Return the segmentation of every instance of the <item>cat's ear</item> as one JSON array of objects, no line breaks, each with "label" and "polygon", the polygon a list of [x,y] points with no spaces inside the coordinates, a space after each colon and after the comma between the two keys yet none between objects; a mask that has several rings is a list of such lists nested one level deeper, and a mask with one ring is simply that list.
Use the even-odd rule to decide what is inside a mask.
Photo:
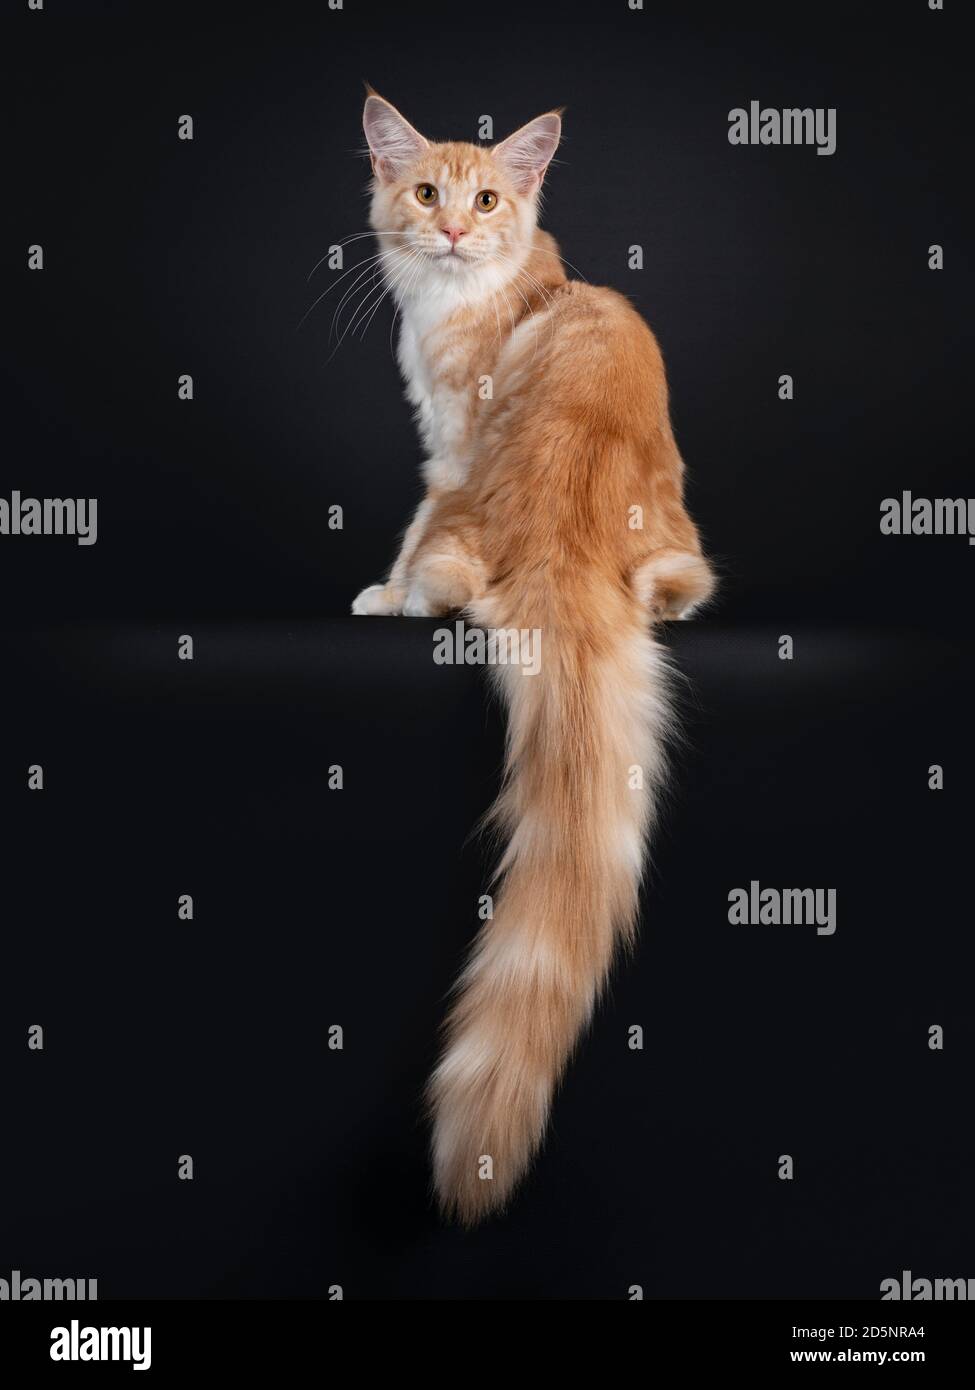
[{"label": "cat's ear", "polygon": [[428,147],[428,143],[391,104],[377,94],[370,91],[365,103],[363,115],[363,127],[370,149],[373,171],[380,182],[390,182],[400,176]]},{"label": "cat's ear", "polygon": [[519,192],[528,193],[541,184],[549,163],[554,155],[561,136],[561,111],[553,111],[536,118],[517,130],[494,148],[493,153],[515,182]]}]

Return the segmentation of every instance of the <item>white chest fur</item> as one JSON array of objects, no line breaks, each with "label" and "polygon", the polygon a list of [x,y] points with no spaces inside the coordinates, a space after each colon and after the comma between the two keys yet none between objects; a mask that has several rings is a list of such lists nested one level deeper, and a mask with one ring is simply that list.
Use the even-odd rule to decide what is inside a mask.
[{"label": "white chest fur", "polygon": [[443,371],[446,362],[438,330],[443,320],[416,306],[408,305],[404,309],[398,348],[399,364],[405,381],[407,397],[415,408],[418,426],[425,451],[424,474],[428,486],[438,489],[451,489],[463,485],[468,471],[467,450],[471,421],[472,392],[468,384],[458,387],[458,373]]},{"label": "white chest fur", "polygon": [[456,488],[464,484],[469,470],[472,424],[477,402],[476,364],[470,335],[459,343],[453,331],[459,311],[464,313],[470,328],[483,316],[487,336],[493,340],[500,321],[492,302],[511,273],[494,267],[448,275],[437,269],[417,284],[411,283],[409,295],[397,296],[402,316],[397,358],[405,381],[407,397],[413,405],[426,455],[424,473],[428,486],[440,490]]}]

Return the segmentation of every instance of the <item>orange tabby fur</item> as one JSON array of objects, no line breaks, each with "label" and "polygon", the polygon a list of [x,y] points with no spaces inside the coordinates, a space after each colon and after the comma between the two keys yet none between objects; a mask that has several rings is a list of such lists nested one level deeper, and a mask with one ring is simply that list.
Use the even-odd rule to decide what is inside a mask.
[{"label": "orange tabby fur", "polygon": [[[663,361],[651,331],[621,294],[567,279],[554,240],[535,226],[538,189],[557,137],[557,115],[539,118],[499,147],[427,143],[390,106],[372,95],[365,119],[376,173],[372,226],[387,237],[387,275],[396,282],[396,256],[415,249],[415,264],[451,283],[429,282],[414,312],[420,423],[433,412],[427,497],[388,581],[359,597],[356,611],[440,614],[461,609],[483,627],[541,630],[540,673],[529,678],[516,665],[491,668],[510,710],[505,787],[494,814],[507,836],[492,920],[482,928],[447,1018],[444,1054],[430,1082],[435,1185],[444,1210],[469,1225],[504,1205],[542,1142],[553,1092],[606,980],[616,949],[634,930],[645,843],[662,779],[668,716],[665,663],[650,633],[653,622],[686,615],[712,593],[713,579],[683,500],[683,464],[672,433]],[[470,201],[476,186],[499,193],[495,221],[482,223]],[[445,240],[463,228],[451,251],[470,246],[470,263],[440,267]],[[441,193],[431,220],[416,202],[415,187],[425,179]],[[399,303],[407,320],[412,310],[404,279]],[[444,313],[427,310],[442,292]]]}]

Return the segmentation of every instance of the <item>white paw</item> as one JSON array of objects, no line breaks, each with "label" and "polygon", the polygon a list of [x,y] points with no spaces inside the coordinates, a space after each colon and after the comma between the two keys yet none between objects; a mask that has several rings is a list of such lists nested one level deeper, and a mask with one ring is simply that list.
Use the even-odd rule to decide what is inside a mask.
[{"label": "white paw", "polygon": [[691,620],[694,616],[699,606],[697,602],[692,602],[671,616],[675,619],[681,621]]},{"label": "white paw", "polygon": [[353,615],[394,615],[401,612],[400,597],[385,584],[373,584],[362,590],[353,602],[351,610]]},{"label": "white paw", "polygon": [[429,617],[434,616],[432,609],[421,589],[414,587],[409,591],[403,604],[402,612],[404,616],[413,617]]}]

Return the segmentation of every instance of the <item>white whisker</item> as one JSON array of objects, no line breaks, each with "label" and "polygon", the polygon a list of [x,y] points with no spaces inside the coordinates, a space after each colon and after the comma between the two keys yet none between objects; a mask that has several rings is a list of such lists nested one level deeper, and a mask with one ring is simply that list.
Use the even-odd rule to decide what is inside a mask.
[{"label": "white whisker", "polygon": [[321,301],[345,279],[355,271],[360,270],[379,260],[382,252],[367,258],[363,261],[358,262],[340,275],[337,280],[318,296],[299,321],[296,330],[300,329],[309,316]]},{"label": "white whisker", "polygon": [[369,231],[350,235],[332,244],[329,249],[316,263],[306,278],[306,283],[310,282],[317,270],[332,253],[335,247],[342,247],[352,242],[376,236],[404,237],[409,234],[405,232],[381,232]]}]

